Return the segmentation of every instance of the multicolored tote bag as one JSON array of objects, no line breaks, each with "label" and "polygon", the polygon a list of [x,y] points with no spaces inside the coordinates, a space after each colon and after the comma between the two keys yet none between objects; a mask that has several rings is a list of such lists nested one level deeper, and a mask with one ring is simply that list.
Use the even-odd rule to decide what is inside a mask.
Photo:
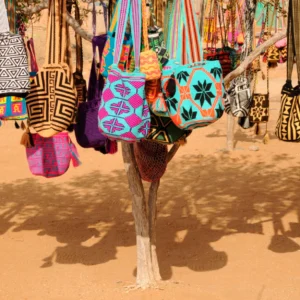
[{"label": "multicolored tote bag", "polygon": [[186,59],[189,63],[175,68],[171,77],[175,84],[171,92],[169,83],[167,86],[170,96],[165,100],[168,108],[168,112],[175,125],[182,129],[189,130],[199,127],[206,126],[218,120],[223,114],[224,109],[223,98],[225,92],[222,74],[222,70],[219,61],[200,61],[203,57],[203,53],[197,20],[190,0],[180,0],[181,7],[177,11],[181,17],[176,35],[183,36],[182,43],[186,50]]},{"label": "multicolored tote bag", "polygon": [[[119,21],[118,16],[118,12],[120,9],[121,1],[119,0],[115,6],[115,11],[114,11],[109,30],[107,34],[108,35],[107,40],[103,53],[101,65],[100,72],[104,78],[107,78],[110,70],[111,70],[114,59],[115,51],[115,42],[117,31],[117,25]],[[118,65],[120,70],[125,71],[126,67],[130,54],[131,49],[133,44],[132,37],[129,33],[125,32],[121,48],[121,52],[120,59]]]},{"label": "multicolored tote bag", "polygon": [[29,167],[32,174],[38,176],[42,176],[47,178],[51,178],[60,176],[64,174],[68,169],[72,159],[73,166],[76,167],[80,165],[79,157],[75,146],[72,142],[67,132],[63,132],[58,134],[53,137],[49,138],[44,138],[37,134],[32,134],[32,137],[34,145],[33,147],[26,148],[26,154]]},{"label": "multicolored tote bag", "polygon": [[31,88],[30,93],[27,97],[26,101],[28,116],[30,124],[35,130],[39,134],[44,137],[50,137],[65,130],[74,122],[75,114],[77,107],[77,96],[71,69],[69,63],[71,54],[69,50],[67,42],[68,38],[68,30],[66,22],[66,1],[60,0],[49,0],[47,37],[46,50],[46,62],[31,83]]},{"label": "multicolored tote bag", "polygon": [[[118,23],[115,42],[115,50],[114,63],[107,79],[103,93],[98,116],[99,118],[99,128],[103,134],[112,139],[130,142],[134,142],[144,138],[148,135],[150,124],[150,111],[145,96],[145,75],[139,71],[139,60],[141,45],[141,4],[139,0],[132,0],[130,5],[129,0],[121,0],[118,12]],[[118,66],[118,62],[120,58],[121,44],[125,33],[125,29],[129,12],[129,7],[131,12],[130,19],[134,44],[135,62],[135,71],[131,73],[121,71]]]},{"label": "multicolored tote bag", "polygon": [[78,144],[84,148],[94,148],[105,154],[109,153],[111,154],[117,152],[117,144],[115,141],[111,141],[98,130],[98,112],[101,100],[102,91],[104,86],[104,79],[97,71],[97,61],[101,61],[102,54],[107,38],[107,33],[99,36],[95,36],[96,32],[96,17],[95,4],[93,1],[93,32],[94,36],[92,41],[93,51],[93,58],[89,80],[88,97],[87,101],[79,104],[77,118],[77,122],[75,126],[75,133]]},{"label": "multicolored tote bag", "polygon": [[29,90],[30,86],[27,55],[23,39],[19,34],[9,32],[9,28],[6,8],[5,7],[4,0],[0,0],[0,97],[10,96],[25,97]]},{"label": "multicolored tote bag", "polygon": [[290,142],[300,142],[300,86],[292,87],[292,74],[294,61],[294,57],[296,57],[296,63],[298,76],[298,80],[300,83],[300,52],[299,48],[300,42],[299,34],[300,30],[300,20],[299,16],[300,4],[300,0],[290,0],[289,3],[288,24],[287,39],[288,49],[287,72],[287,80],[282,89],[281,96],[281,106],[275,132],[275,133],[279,140]]}]

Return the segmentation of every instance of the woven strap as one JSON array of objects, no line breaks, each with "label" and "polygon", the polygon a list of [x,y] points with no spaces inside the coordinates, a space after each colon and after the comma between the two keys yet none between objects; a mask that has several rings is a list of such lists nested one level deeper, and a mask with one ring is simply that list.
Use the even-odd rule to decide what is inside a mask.
[{"label": "woven strap", "polygon": [[30,55],[31,69],[32,72],[38,72],[38,66],[37,62],[36,57],[34,46],[34,43],[32,38],[30,38],[27,42],[27,47]]},{"label": "woven strap", "polygon": [[10,30],[11,32],[15,33],[16,31],[16,0],[5,0],[7,9],[7,14]]},{"label": "woven strap", "polygon": [[[132,11],[130,15],[130,19],[132,32],[133,44],[134,51],[135,65],[135,70],[138,71],[139,69],[139,62],[141,46],[141,4],[140,0],[130,0],[132,1],[132,5],[131,7]],[[122,42],[124,38],[125,37],[123,37]]]},{"label": "woven strap", "polygon": [[0,33],[7,32],[9,31],[9,24],[7,14],[7,10],[5,5],[4,0],[0,0]]},{"label": "woven strap", "polygon": [[287,72],[287,79],[290,83],[292,80],[292,75],[294,60],[295,55],[296,57],[296,62],[298,77],[298,81],[300,85],[300,49],[299,51],[300,43],[299,33],[300,31],[300,19],[299,15],[300,5],[300,0],[289,0],[288,24],[287,38],[288,42],[288,49]]},{"label": "woven strap", "polygon": [[147,19],[147,11],[146,0],[142,0],[142,21],[143,37],[143,41],[146,52],[147,51],[149,50],[148,32]]},{"label": "woven strap", "polygon": [[194,8],[191,0],[181,0],[182,9],[183,13],[183,21],[186,39],[187,54],[187,58],[189,63],[199,62],[199,61],[203,60],[203,51],[198,20],[196,16]]},{"label": "woven strap", "polygon": [[48,22],[47,31],[46,54],[46,60],[47,64],[58,64],[67,63],[69,58],[69,51],[67,43],[68,36],[67,32],[68,30],[66,20],[66,1],[62,0],[49,0],[48,9]]},{"label": "woven strap", "polygon": [[121,53],[122,49],[122,44],[124,39],[126,26],[128,18],[128,16],[130,5],[130,1],[128,0],[120,0],[116,8],[117,10],[114,15],[116,16],[116,21],[112,20],[111,28],[113,26],[114,26],[113,22],[117,22],[117,23],[114,48],[115,50],[114,56],[113,65],[117,66],[120,60]]},{"label": "woven strap", "polygon": [[[76,46],[76,72],[81,73],[82,73],[83,69],[83,50],[82,39],[80,35],[76,33],[75,32]],[[74,1],[75,9],[75,20],[78,22],[80,22],[80,11],[77,2],[78,1]]]},{"label": "woven strap", "polygon": [[170,59],[175,59],[179,62],[182,62],[182,58],[179,49],[177,49],[181,47],[182,43],[180,43],[180,38],[182,38],[179,33],[180,32],[181,22],[181,17],[180,13],[181,8],[180,1],[177,1],[179,0],[173,2],[173,4],[169,20],[169,27],[167,39],[167,49],[169,53],[170,57]]}]

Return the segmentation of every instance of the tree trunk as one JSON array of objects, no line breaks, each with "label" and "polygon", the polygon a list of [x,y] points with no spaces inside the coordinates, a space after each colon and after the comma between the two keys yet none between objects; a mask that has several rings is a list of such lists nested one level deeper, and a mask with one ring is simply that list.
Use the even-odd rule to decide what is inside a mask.
[{"label": "tree trunk", "polygon": [[[124,164],[128,179],[129,187],[132,198],[132,208],[135,221],[136,236],[137,256],[137,275],[136,282],[137,286],[144,289],[152,286],[156,286],[157,282],[160,278],[156,253],[156,244],[152,248],[151,241],[151,236],[156,238],[155,234],[156,204],[157,192],[159,184],[152,184],[149,195],[150,197],[149,206],[151,202],[151,214],[148,214],[146,204],[144,189],[142,182],[136,163],[133,150],[133,145],[125,142],[122,145],[122,149]],[[151,215],[151,221],[150,223],[150,217]],[[151,227],[151,233],[149,232]]]},{"label": "tree trunk", "polygon": [[156,230],[157,208],[157,196],[160,183],[160,181],[159,181],[151,183],[149,191],[148,207],[149,225],[149,232],[151,244],[151,253],[152,265],[155,278],[157,281],[161,280],[161,276],[160,274],[157,256],[156,247]]}]

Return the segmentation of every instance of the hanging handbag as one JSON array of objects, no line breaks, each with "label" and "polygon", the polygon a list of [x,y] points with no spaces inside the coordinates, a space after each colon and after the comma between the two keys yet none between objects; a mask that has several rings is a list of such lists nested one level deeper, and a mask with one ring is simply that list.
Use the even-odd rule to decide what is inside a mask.
[{"label": "hanging handbag", "polygon": [[142,24],[143,32],[143,38],[145,50],[140,53],[140,71],[146,75],[146,81],[151,80],[156,80],[160,78],[161,76],[161,71],[156,52],[149,48],[148,38],[147,31],[147,19],[146,4],[146,0],[142,0],[142,14],[143,26]]},{"label": "hanging handbag", "polygon": [[[111,70],[113,64],[115,52],[115,47],[117,35],[117,25],[119,21],[118,16],[118,12],[120,9],[121,1],[118,1],[115,6],[115,9],[112,15],[113,16],[111,22],[109,30],[107,34],[107,40],[103,52],[100,72],[104,78],[107,78],[110,70]],[[125,32],[122,42],[121,50],[120,59],[118,63],[119,68],[121,71],[125,71],[128,60],[133,43],[131,34]],[[124,24],[125,27],[128,24]]]},{"label": "hanging handbag", "polygon": [[189,130],[194,128],[206,126],[218,120],[223,115],[224,107],[222,98],[225,93],[221,67],[219,61],[200,61],[203,57],[203,53],[198,25],[191,1],[192,0],[181,0],[181,20],[178,32],[179,35],[183,36],[183,47],[186,47],[187,59],[190,63],[185,65],[180,66],[174,69],[172,76],[175,82],[174,92],[174,96],[170,97],[165,100],[168,108],[168,112],[175,125],[182,129]]},{"label": "hanging handbag", "polygon": [[[112,139],[133,142],[145,138],[148,134],[150,126],[150,114],[148,105],[145,96],[145,75],[139,71],[139,60],[141,45],[141,5],[139,0],[132,0],[131,6],[128,0],[120,0],[121,9],[118,10],[118,22],[115,43],[115,49],[114,62],[108,76],[104,89],[98,115],[99,121],[99,128],[103,134]],[[131,73],[121,71],[118,67],[118,62],[120,57],[121,47],[121,42],[124,36],[130,5],[131,9],[130,19],[133,39],[134,43],[135,65],[135,71]]]},{"label": "hanging handbag", "polygon": [[72,159],[73,166],[76,167],[80,165],[78,154],[75,146],[72,142],[67,132],[63,132],[56,135],[50,138],[45,138],[37,134],[32,134],[32,137],[34,145],[31,147],[26,148],[26,154],[29,167],[32,174],[38,176],[42,176],[47,178],[51,178],[60,176],[64,174],[68,169]]},{"label": "hanging handbag", "polygon": [[29,91],[30,85],[29,76],[27,55],[24,43],[22,37],[18,34],[13,33],[9,32],[9,29],[7,16],[7,12],[5,7],[4,0],[0,0],[0,97],[10,96],[25,97]]},{"label": "hanging handbag", "polygon": [[250,109],[249,114],[249,121],[252,123],[267,123],[269,119],[269,69],[267,66],[267,92],[266,94],[262,93],[256,93],[255,89],[256,87],[257,74],[255,74],[254,79],[254,86]]},{"label": "hanging handbag", "polygon": [[227,95],[225,99],[225,110],[227,114],[231,114],[235,117],[244,117],[248,116],[250,107],[251,105],[251,96],[250,85],[247,77],[245,76],[239,76],[230,82],[230,86],[227,92]]},{"label": "hanging handbag", "polygon": [[186,140],[186,138],[190,135],[192,131],[188,130],[183,130],[177,127],[170,118],[166,117],[162,117],[158,116],[151,112],[151,126],[149,134],[147,138],[147,139],[155,141],[155,142],[168,145],[176,143],[184,144]]},{"label": "hanging handbag", "polygon": [[73,123],[77,106],[77,102],[76,91],[72,74],[70,67],[67,63],[70,58],[70,52],[67,46],[68,34],[68,30],[66,20],[66,1],[60,0],[49,0],[48,17],[46,52],[46,58],[45,63],[32,82],[30,93],[27,97],[26,101],[29,120],[31,126],[43,137],[50,137],[60,132],[65,130]]},{"label": "hanging handbag", "polygon": [[163,176],[165,172],[167,167],[168,149],[166,145],[150,142],[152,141],[143,140],[139,142],[133,144],[134,154],[135,158],[141,178],[145,181],[151,182],[155,182],[159,180]]},{"label": "hanging handbag", "polygon": [[[82,71],[83,73],[83,50],[82,39],[80,35],[76,33],[75,32],[76,48],[76,70],[73,74],[75,87],[77,92],[77,98],[78,104],[79,104],[86,101],[87,90],[86,81],[83,76]],[[78,6],[77,1],[74,1],[75,9],[75,20],[80,23],[80,11]]]},{"label": "hanging handbag", "polygon": [[[275,131],[276,136],[282,141],[293,142],[300,142],[300,68],[300,52],[299,50],[300,42],[299,34],[300,30],[299,14],[300,6],[300,0],[290,0],[289,3],[288,22],[287,39],[288,49],[287,72],[287,80],[282,89],[281,96],[281,105],[278,119]],[[294,57],[296,57],[296,64],[298,76],[298,81],[299,85],[293,88],[292,83],[292,74],[294,61]]]},{"label": "hanging handbag", "polygon": [[99,36],[95,36],[96,32],[96,18],[95,3],[93,0],[93,32],[94,36],[92,41],[93,53],[93,59],[91,67],[87,102],[80,103],[78,109],[77,122],[75,126],[75,131],[76,139],[79,145],[84,148],[95,148],[104,154],[110,153],[111,154],[117,152],[117,144],[115,141],[111,141],[100,132],[98,128],[98,112],[101,100],[102,91],[104,86],[104,78],[97,71],[97,55],[101,64],[102,53],[107,39],[107,34],[103,34]]}]

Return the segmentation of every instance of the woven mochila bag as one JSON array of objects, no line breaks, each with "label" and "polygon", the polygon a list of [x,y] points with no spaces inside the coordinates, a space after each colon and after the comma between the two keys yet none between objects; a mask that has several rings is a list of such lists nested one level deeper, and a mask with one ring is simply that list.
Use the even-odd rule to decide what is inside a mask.
[{"label": "woven mochila bag", "polygon": [[[98,116],[99,122],[99,130],[106,136],[114,140],[121,140],[129,142],[134,142],[145,138],[148,134],[150,126],[150,111],[145,96],[145,74],[140,71],[139,64],[139,60],[141,45],[141,4],[139,0],[121,0],[118,22],[115,44],[115,49],[114,62],[108,76],[103,92]],[[118,67],[121,51],[121,45],[125,32],[125,27],[130,11],[132,12],[130,15],[131,26],[134,44],[135,64],[135,71],[131,73],[124,72]]]},{"label": "woven mochila bag", "polygon": [[[21,35],[15,33],[16,22],[15,13],[15,1],[12,1],[9,6],[9,12],[6,11],[4,0],[0,0],[0,120],[22,120],[27,119],[26,102],[25,98],[29,90],[30,86],[28,67],[28,63],[25,46]],[[10,23],[12,32],[9,31],[9,25]],[[7,14],[10,16],[9,21]]]},{"label": "woven mochila bag", "polygon": [[[285,84],[282,89],[281,96],[281,105],[278,119],[275,132],[276,136],[281,140],[287,142],[300,142],[300,40],[299,36],[300,28],[300,19],[299,15],[300,5],[300,0],[290,0],[289,3],[288,24],[287,37],[288,54],[287,67],[287,79]],[[298,76],[298,85],[295,87],[292,86],[292,74],[295,56],[296,58],[296,64]]]},{"label": "woven mochila bag", "polygon": [[48,13],[47,41],[46,46],[46,58],[45,63],[31,83],[31,88],[30,93],[27,97],[26,102],[30,126],[43,137],[50,137],[67,129],[73,123],[77,106],[77,97],[72,72],[70,66],[70,52],[67,44],[68,36],[68,30],[66,20],[66,1],[62,0],[49,0]]},{"label": "woven mochila bag", "polygon": [[144,181],[153,182],[158,181],[162,177],[166,170],[167,166],[167,162],[168,150],[166,145],[161,144],[151,141],[143,140],[134,144],[134,153],[136,161],[141,177]]}]

